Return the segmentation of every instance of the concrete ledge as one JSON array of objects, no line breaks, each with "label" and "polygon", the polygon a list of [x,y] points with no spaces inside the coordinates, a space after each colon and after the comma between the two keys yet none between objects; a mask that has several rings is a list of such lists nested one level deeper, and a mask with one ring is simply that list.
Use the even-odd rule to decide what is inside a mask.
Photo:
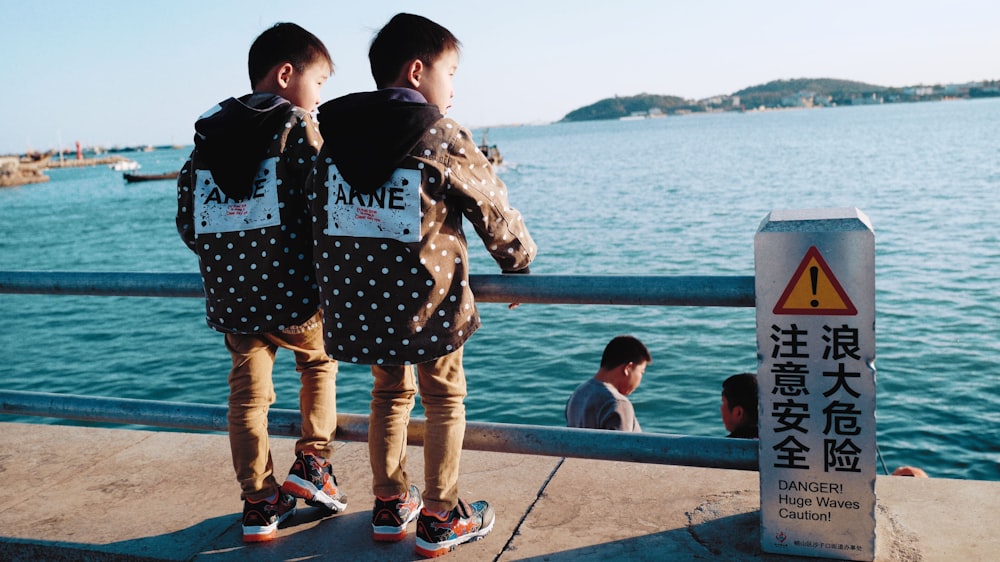
[{"label": "concrete ledge", "polygon": [[[0,498],[0,560],[281,560],[337,557],[352,560],[414,560],[412,536],[399,544],[375,544],[370,537],[371,480],[365,444],[340,443],[333,461],[338,480],[350,496],[345,514],[330,516],[303,504],[273,543],[246,545],[240,541],[239,517],[241,508],[225,435],[0,423],[0,474],[5,492]],[[447,557],[454,560],[804,560],[759,553],[758,474],[751,472],[468,451],[463,454],[461,487],[463,498],[489,500],[498,512],[494,532],[482,540],[462,546]],[[878,560],[996,560],[1000,547],[1000,482],[878,477]],[[281,477],[293,458],[293,439],[272,439],[273,459]],[[419,486],[422,481],[422,448],[409,449],[409,473]]]}]

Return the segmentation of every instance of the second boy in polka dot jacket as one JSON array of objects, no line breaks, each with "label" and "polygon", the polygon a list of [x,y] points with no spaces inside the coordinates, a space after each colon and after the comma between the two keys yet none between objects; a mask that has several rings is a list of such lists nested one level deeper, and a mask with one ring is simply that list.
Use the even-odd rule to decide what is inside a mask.
[{"label": "second boy in polka dot jacket", "polygon": [[537,250],[518,211],[509,205],[507,189],[479,149],[468,130],[443,115],[418,92],[407,88],[386,88],[377,91],[351,94],[320,106],[320,128],[326,140],[312,178],[315,257],[324,315],[324,334],[328,353],[335,359],[364,364],[397,365],[421,363],[456,351],[481,325],[469,282],[469,259],[463,219],[467,219],[503,272],[526,272]]}]

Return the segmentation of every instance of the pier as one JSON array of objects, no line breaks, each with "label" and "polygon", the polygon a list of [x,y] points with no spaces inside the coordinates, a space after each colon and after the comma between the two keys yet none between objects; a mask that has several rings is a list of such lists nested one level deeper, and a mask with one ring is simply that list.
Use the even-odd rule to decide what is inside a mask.
[{"label": "pier", "polygon": [[[0,467],[6,492],[0,500],[0,559],[11,561],[58,560],[165,560],[210,561],[337,559],[363,561],[415,561],[412,524],[407,539],[399,543],[375,543],[371,538],[371,476],[365,443],[338,441],[332,460],[339,483],[347,491],[349,506],[345,513],[331,516],[303,504],[271,543],[245,545],[241,540],[239,488],[233,477],[227,435],[219,433],[166,432],[131,428],[98,428],[6,422],[0,425]],[[810,558],[760,554],[758,473],[751,471],[468,450],[463,453],[461,476],[462,496],[491,501],[498,517],[492,533],[481,540],[461,546],[443,559],[459,561],[735,560],[802,561]],[[877,561],[995,560],[1000,546],[1000,483],[992,482],[878,476]],[[282,471],[294,458],[294,439],[277,437],[271,440],[275,465]],[[422,451],[411,446],[409,471],[418,478],[422,471]],[[557,429],[564,432],[603,433],[596,430]]]},{"label": "pier", "polygon": [[44,173],[49,169],[72,168],[108,165],[129,160],[122,156],[107,156],[87,158],[66,158],[52,159],[50,154],[38,160],[23,159],[16,157],[0,157],[0,187],[12,187],[29,184],[47,182],[51,179]]},{"label": "pier", "polygon": [[0,157],[0,187],[11,187],[28,184],[47,182],[50,178],[43,173],[48,166],[48,158],[37,161],[25,161],[17,157]]}]

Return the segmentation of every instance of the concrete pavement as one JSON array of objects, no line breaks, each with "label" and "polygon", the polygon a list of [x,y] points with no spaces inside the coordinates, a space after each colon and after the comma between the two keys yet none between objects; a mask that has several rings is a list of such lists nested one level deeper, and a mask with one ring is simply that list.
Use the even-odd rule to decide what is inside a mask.
[{"label": "concrete pavement", "polygon": [[[7,422],[0,424],[0,560],[178,560],[193,561],[337,559],[358,560],[415,560],[412,524],[407,540],[394,544],[373,543],[370,536],[370,475],[365,444],[340,442],[333,461],[338,480],[350,497],[347,512],[331,516],[303,504],[272,543],[248,545],[241,542],[239,489],[234,479],[226,435],[121,429],[105,429]],[[469,500],[486,499],[495,507],[497,518],[493,532],[482,540],[459,547],[444,560],[546,561],[635,560],[805,560],[759,553],[758,473],[753,472],[471,451],[463,452],[461,494]],[[877,561],[997,560],[1000,549],[1000,482],[878,477]],[[272,439],[274,461],[281,478],[294,458],[292,438]],[[422,448],[412,447],[409,453],[409,474],[422,486]]]}]

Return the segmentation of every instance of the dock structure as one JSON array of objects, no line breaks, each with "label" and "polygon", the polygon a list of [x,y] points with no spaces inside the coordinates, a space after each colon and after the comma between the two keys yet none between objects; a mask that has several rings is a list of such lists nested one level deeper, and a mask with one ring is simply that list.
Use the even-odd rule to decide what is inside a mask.
[{"label": "dock structure", "polygon": [[49,168],[69,168],[86,167],[107,165],[109,166],[119,162],[130,161],[126,157],[118,155],[112,155],[110,156],[99,156],[95,157],[78,159],[74,158],[67,158],[51,160],[48,165]]},{"label": "dock structure", "polygon": [[17,157],[0,157],[0,187],[13,187],[30,184],[48,182],[51,178],[44,173],[50,169],[72,168],[111,165],[129,160],[125,157],[117,155],[109,156],[75,159],[77,158],[52,159],[50,155],[37,160],[30,160]]},{"label": "dock structure", "polygon": [[0,157],[0,187],[12,187],[29,184],[47,182],[50,178],[44,172],[48,162],[23,161],[17,157]]},{"label": "dock structure", "polygon": [[[365,443],[340,441],[332,458],[338,481],[346,490],[349,506],[344,514],[330,515],[303,504],[272,543],[246,544],[241,542],[239,487],[232,475],[228,436],[217,432],[188,433],[119,428],[77,427],[8,421],[0,424],[0,473],[6,486],[0,502],[0,559],[11,561],[58,560],[170,560],[203,561],[337,559],[363,561],[415,560],[412,524],[407,539],[399,543],[375,543],[371,538],[371,476]],[[459,547],[445,558],[458,561],[570,560],[739,560],[798,561],[810,559],[760,553],[759,476],[751,471],[465,450],[460,479],[464,497],[489,500],[497,512],[496,526],[486,538]],[[878,495],[876,561],[995,560],[1000,547],[1000,482],[878,476],[876,484]],[[271,441],[276,468],[283,470],[294,459],[294,439],[277,437]],[[418,481],[422,470],[422,451],[411,446],[410,471]]]}]

